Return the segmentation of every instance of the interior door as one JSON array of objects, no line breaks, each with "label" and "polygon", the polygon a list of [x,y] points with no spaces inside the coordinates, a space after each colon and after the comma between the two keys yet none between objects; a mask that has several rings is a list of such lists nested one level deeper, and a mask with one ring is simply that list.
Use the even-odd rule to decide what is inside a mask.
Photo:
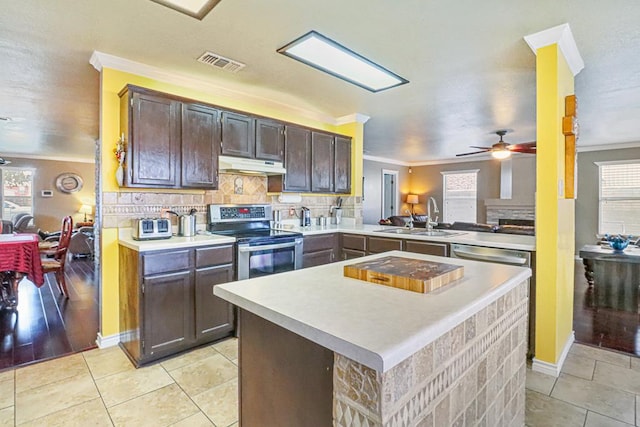
[{"label": "interior door", "polygon": [[397,182],[398,176],[397,171],[383,171],[383,183],[382,206],[382,218],[387,218],[397,214],[397,206],[396,202],[397,198]]}]

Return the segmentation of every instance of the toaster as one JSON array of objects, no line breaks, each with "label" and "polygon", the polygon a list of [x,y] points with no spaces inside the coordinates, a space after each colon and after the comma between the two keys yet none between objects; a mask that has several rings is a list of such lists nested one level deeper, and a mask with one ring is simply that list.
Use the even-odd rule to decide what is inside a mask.
[{"label": "toaster", "polygon": [[132,231],[132,238],[135,240],[145,240],[164,239],[168,239],[172,237],[172,229],[170,220],[166,218],[139,218],[134,220]]}]

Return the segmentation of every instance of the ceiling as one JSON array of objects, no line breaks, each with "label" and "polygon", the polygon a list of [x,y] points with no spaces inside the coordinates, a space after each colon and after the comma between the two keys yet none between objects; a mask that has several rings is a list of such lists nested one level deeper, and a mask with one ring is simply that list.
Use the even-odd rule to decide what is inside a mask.
[{"label": "ceiling", "polygon": [[[514,143],[535,141],[535,56],[522,37],[564,23],[569,23],[586,67],[577,75],[575,85],[579,103],[580,137],[578,144],[582,148],[640,142],[640,2],[629,0],[537,0],[485,0],[480,4],[473,0],[434,1],[336,0],[313,2],[294,0],[222,0],[202,22],[148,0],[57,1],[4,1],[0,18],[0,117],[11,117],[12,121],[0,121],[0,156],[37,156],[46,158],[93,159],[99,131],[99,74],[88,62],[95,50],[301,109],[319,116],[340,117],[358,112],[371,117],[365,126],[365,155],[412,163],[453,158],[456,153],[470,151],[468,145],[489,145],[496,142],[495,129],[512,129],[504,141]],[[317,31],[341,43],[409,80],[409,84],[374,94],[276,53],[276,49],[311,30]],[[248,65],[235,75],[195,62],[206,49]]]}]

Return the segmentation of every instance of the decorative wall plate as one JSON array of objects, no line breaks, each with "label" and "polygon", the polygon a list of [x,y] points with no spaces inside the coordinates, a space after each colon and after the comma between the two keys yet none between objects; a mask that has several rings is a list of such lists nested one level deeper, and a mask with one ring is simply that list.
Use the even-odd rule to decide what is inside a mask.
[{"label": "decorative wall plate", "polygon": [[83,186],[83,180],[78,174],[72,173],[61,173],[56,179],[56,188],[60,191],[66,193],[72,193],[77,192],[81,190]]}]

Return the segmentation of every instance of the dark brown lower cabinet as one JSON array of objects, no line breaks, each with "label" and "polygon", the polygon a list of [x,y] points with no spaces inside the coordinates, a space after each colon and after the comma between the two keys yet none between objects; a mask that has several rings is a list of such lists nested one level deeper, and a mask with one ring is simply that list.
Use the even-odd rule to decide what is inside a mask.
[{"label": "dark brown lower cabinet", "polygon": [[232,333],[234,329],[234,314],[233,305],[218,297],[213,294],[213,290],[217,285],[233,281],[233,276],[234,270],[233,265],[224,265],[199,269],[196,271],[195,284],[195,299],[196,341],[202,343],[214,340]]},{"label": "dark brown lower cabinet", "polygon": [[362,235],[348,234],[342,234],[340,239],[341,243],[341,258],[345,260],[366,256],[367,244],[367,237]]},{"label": "dark brown lower cabinet", "polygon": [[193,273],[188,270],[146,277],[143,280],[143,311],[144,315],[143,325],[143,348],[142,352],[144,356],[152,357],[156,355],[164,355],[181,350],[184,345],[193,341],[193,300],[192,293]]},{"label": "dark brown lower cabinet", "polygon": [[334,233],[330,234],[325,234],[306,236],[304,237],[303,250],[303,268],[306,268],[330,263],[337,260],[338,246],[338,235]]},{"label": "dark brown lower cabinet", "polygon": [[239,338],[239,352],[240,424],[244,427],[263,427],[267,425],[283,427],[324,427],[332,425],[333,387],[333,352],[319,345],[264,319],[244,310],[239,310],[240,333]]},{"label": "dark brown lower cabinet", "polygon": [[235,327],[233,305],[213,295],[213,289],[216,285],[232,281],[234,277],[233,245],[213,245],[204,247],[141,252],[120,245],[119,257],[120,265],[120,306],[121,346],[137,366],[183,351],[192,347],[233,335]]}]

